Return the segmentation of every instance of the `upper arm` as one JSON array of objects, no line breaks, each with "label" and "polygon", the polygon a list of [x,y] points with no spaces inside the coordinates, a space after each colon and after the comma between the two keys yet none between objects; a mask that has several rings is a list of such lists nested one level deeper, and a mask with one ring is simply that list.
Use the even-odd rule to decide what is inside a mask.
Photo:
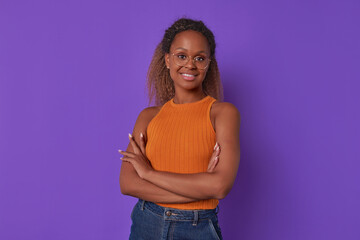
[{"label": "upper arm", "polygon": [[[131,133],[135,140],[139,145],[140,141],[140,133],[143,133],[146,140],[147,138],[146,133],[146,129],[148,124],[150,120],[151,114],[153,110],[152,107],[148,107],[148,108],[143,109],[139,114],[136,120],[132,133]],[[130,140],[127,148],[126,151],[134,152],[131,144],[130,142]]]},{"label": "upper arm", "polygon": [[[132,134],[135,139],[136,143],[140,143],[140,133],[141,131],[144,135],[145,139],[147,139],[146,133],[146,129],[149,121],[149,117],[151,114],[151,106],[150,108],[146,108],[142,110],[139,114],[137,118],[133,129]],[[131,163],[124,161],[122,161],[119,179],[121,192],[125,195],[128,191],[129,190],[127,188],[131,186],[130,182],[132,177],[137,176],[137,174],[134,168]],[[130,140],[126,149],[127,152],[134,152],[131,144]]]},{"label": "upper arm", "polygon": [[240,141],[239,136],[241,117],[239,112],[235,106],[231,103],[223,102],[219,109],[215,119],[216,139],[220,146],[219,160],[214,172],[219,178],[219,185],[221,198],[224,198],[230,191],[235,180],[240,160]]}]

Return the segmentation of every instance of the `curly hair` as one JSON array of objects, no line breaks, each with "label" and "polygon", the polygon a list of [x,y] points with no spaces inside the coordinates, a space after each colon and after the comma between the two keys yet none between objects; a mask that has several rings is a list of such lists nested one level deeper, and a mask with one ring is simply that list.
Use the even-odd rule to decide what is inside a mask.
[{"label": "curly hair", "polygon": [[161,42],[157,45],[147,73],[147,84],[149,100],[149,106],[155,95],[155,105],[162,105],[175,96],[175,87],[165,63],[165,53],[169,53],[171,45],[176,35],[182,31],[191,30],[199,32],[205,36],[208,41],[210,49],[210,64],[204,80],[202,84],[202,88],[205,94],[213,97],[219,100],[223,101],[223,87],[220,79],[220,75],[215,55],[215,51],[216,45],[214,35],[205,25],[202,21],[198,21],[186,18],[180,18],[173,23],[166,31]]}]

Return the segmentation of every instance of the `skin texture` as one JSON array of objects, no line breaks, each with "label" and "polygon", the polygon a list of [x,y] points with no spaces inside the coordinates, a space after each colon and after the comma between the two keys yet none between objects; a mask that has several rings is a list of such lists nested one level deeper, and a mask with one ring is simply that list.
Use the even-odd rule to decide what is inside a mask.
[{"label": "skin texture", "polygon": [[[149,201],[167,203],[182,203],[211,198],[222,199],[228,194],[232,187],[235,180],[240,159],[240,151],[239,134],[241,118],[238,110],[233,104],[225,102],[220,102],[216,101],[212,106],[210,113],[210,118],[216,133],[216,138],[221,150],[215,151],[210,160],[208,172],[192,174],[182,174],[158,171],[155,171],[146,157],[145,148],[147,136],[146,135],[146,128],[151,119],[157,114],[161,107],[150,107],[145,109],[140,113],[133,130],[133,137],[129,137],[130,142],[126,151],[119,151],[124,155],[120,175],[120,187],[122,193]],[[173,63],[172,59],[169,54],[165,54],[165,62],[169,69],[171,77],[174,81],[175,91],[174,102],[177,104],[188,103],[201,100],[205,95],[202,89],[202,82],[205,78],[207,69],[203,70],[197,69],[195,65],[190,60],[185,66],[180,67]],[[177,34],[170,48],[170,53],[178,51],[182,51],[187,55],[196,56],[200,53],[209,56],[209,47],[206,38],[200,33],[190,30]],[[183,79],[181,73],[187,73],[195,75],[195,79],[191,81],[187,81]],[[144,134],[143,138],[140,137],[140,133]]]},{"label": "skin texture", "polygon": [[[206,75],[208,68],[204,70],[197,69],[193,62],[194,61],[188,61],[187,65],[183,67],[178,66],[172,61],[173,59],[170,54],[166,53],[165,56],[165,61],[166,65],[170,70],[170,75],[174,82],[175,89],[175,93],[174,102],[180,104],[197,101],[201,99],[207,95],[203,93],[201,85]],[[209,59],[210,52],[207,40],[201,33],[192,30],[188,30],[177,34],[174,39],[172,44],[170,48],[170,53],[183,53],[189,56],[189,55],[193,57],[198,56],[207,56]],[[180,73],[186,73],[196,75],[194,81],[185,81]]]}]

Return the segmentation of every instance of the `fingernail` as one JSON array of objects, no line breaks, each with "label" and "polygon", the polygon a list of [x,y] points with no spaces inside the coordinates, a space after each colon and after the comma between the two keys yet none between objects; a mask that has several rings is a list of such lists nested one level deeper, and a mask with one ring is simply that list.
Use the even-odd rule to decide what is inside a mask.
[{"label": "fingernail", "polygon": [[132,138],[132,136],[129,132],[129,138]]},{"label": "fingernail", "polygon": [[220,147],[218,146],[217,145],[216,151],[218,151]]},{"label": "fingernail", "polygon": [[122,152],[123,151],[119,149],[118,152]]},{"label": "fingernail", "polygon": [[140,132],[140,137],[143,138],[143,134],[141,133]]},{"label": "fingernail", "polygon": [[216,143],[214,147],[214,151],[215,149],[216,148],[218,143],[216,141]]}]

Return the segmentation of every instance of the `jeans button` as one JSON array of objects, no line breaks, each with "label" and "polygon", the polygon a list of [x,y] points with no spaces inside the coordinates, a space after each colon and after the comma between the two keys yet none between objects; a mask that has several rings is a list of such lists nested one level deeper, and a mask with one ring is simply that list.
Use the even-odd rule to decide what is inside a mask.
[{"label": "jeans button", "polygon": [[171,211],[166,211],[166,213],[164,213],[168,216],[172,216],[170,215],[172,214]]}]

